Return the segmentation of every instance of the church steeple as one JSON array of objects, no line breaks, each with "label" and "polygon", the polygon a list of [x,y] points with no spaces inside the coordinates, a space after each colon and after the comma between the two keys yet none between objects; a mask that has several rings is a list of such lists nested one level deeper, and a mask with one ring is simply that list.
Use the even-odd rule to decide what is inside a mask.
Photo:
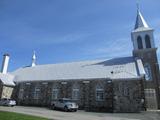
[{"label": "church steeple", "polygon": [[34,50],[32,58],[32,62],[31,67],[37,66],[36,65],[36,54]]},{"label": "church steeple", "polygon": [[[145,73],[145,89],[153,89],[155,92],[156,93],[154,98],[151,100],[149,97],[149,100],[147,95],[146,98],[146,99],[148,106],[153,106],[159,108],[160,108],[160,94],[159,85],[160,81],[159,74],[159,68],[157,56],[157,48],[155,47],[154,38],[154,33],[153,35],[154,29],[150,28],[142,15],[139,8],[139,6],[138,4],[137,10],[137,14],[136,21],[134,29],[131,34],[133,45],[133,57],[138,58],[139,58],[142,60],[146,75]],[[155,101],[155,105],[154,105],[152,104],[154,103],[149,101]],[[148,95],[148,94],[149,93],[145,94]]]},{"label": "church steeple", "polygon": [[133,52],[134,51],[141,50],[146,50],[151,48],[155,48],[154,39],[153,33],[153,29],[149,27],[143,16],[140,11],[139,7],[139,3],[137,6],[137,14],[135,26],[131,34],[132,36],[132,40],[134,48]]}]

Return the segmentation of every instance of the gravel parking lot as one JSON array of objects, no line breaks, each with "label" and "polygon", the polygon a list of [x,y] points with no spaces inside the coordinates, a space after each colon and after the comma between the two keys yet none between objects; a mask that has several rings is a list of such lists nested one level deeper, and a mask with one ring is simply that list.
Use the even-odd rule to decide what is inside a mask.
[{"label": "gravel parking lot", "polygon": [[160,111],[150,111],[138,113],[103,113],[91,112],[87,112],[80,110],[77,112],[65,112],[61,111],[51,110],[47,108],[37,107],[26,107],[22,106],[8,107],[4,107],[0,106],[0,111],[7,111],[20,113],[32,115],[45,117],[50,119],[53,120],[160,120]]}]

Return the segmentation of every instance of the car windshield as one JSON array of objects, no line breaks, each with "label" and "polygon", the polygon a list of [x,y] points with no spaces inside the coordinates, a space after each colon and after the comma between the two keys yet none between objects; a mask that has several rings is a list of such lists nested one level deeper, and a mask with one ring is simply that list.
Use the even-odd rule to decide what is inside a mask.
[{"label": "car windshield", "polygon": [[7,100],[13,101],[13,99],[9,99]]},{"label": "car windshield", "polygon": [[68,99],[69,100],[62,100],[65,102],[72,102],[72,101]]},{"label": "car windshield", "polygon": [[60,102],[72,102],[72,100],[70,99],[59,99]]}]

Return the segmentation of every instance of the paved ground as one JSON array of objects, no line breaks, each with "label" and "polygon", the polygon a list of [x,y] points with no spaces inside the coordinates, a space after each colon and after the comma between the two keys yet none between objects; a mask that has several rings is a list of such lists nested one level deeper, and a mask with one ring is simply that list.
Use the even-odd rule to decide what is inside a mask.
[{"label": "paved ground", "polygon": [[101,113],[91,112],[87,112],[80,110],[77,112],[67,112],[52,110],[46,109],[48,108],[32,107],[25,107],[21,106],[9,107],[4,107],[0,106],[0,111],[8,111],[21,113],[26,114],[40,116],[48,118],[52,120],[160,120],[160,111],[150,111],[139,113]]}]

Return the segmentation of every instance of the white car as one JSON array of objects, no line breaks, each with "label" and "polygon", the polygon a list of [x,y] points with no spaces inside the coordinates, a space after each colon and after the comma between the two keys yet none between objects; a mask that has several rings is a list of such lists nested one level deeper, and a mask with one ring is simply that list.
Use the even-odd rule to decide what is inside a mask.
[{"label": "white car", "polygon": [[75,113],[78,109],[78,105],[70,99],[66,98],[62,98],[56,101],[51,102],[51,108],[53,109],[57,109],[55,108],[63,110],[67,112],[68,111],[75,111]]},{"label": "white car", "polygon": [[0,99],[0,105],[5,106],[12,106],[12,107],[16,105],[16,101],[12,99],[5,98],[1,98],[3,99]]}]

